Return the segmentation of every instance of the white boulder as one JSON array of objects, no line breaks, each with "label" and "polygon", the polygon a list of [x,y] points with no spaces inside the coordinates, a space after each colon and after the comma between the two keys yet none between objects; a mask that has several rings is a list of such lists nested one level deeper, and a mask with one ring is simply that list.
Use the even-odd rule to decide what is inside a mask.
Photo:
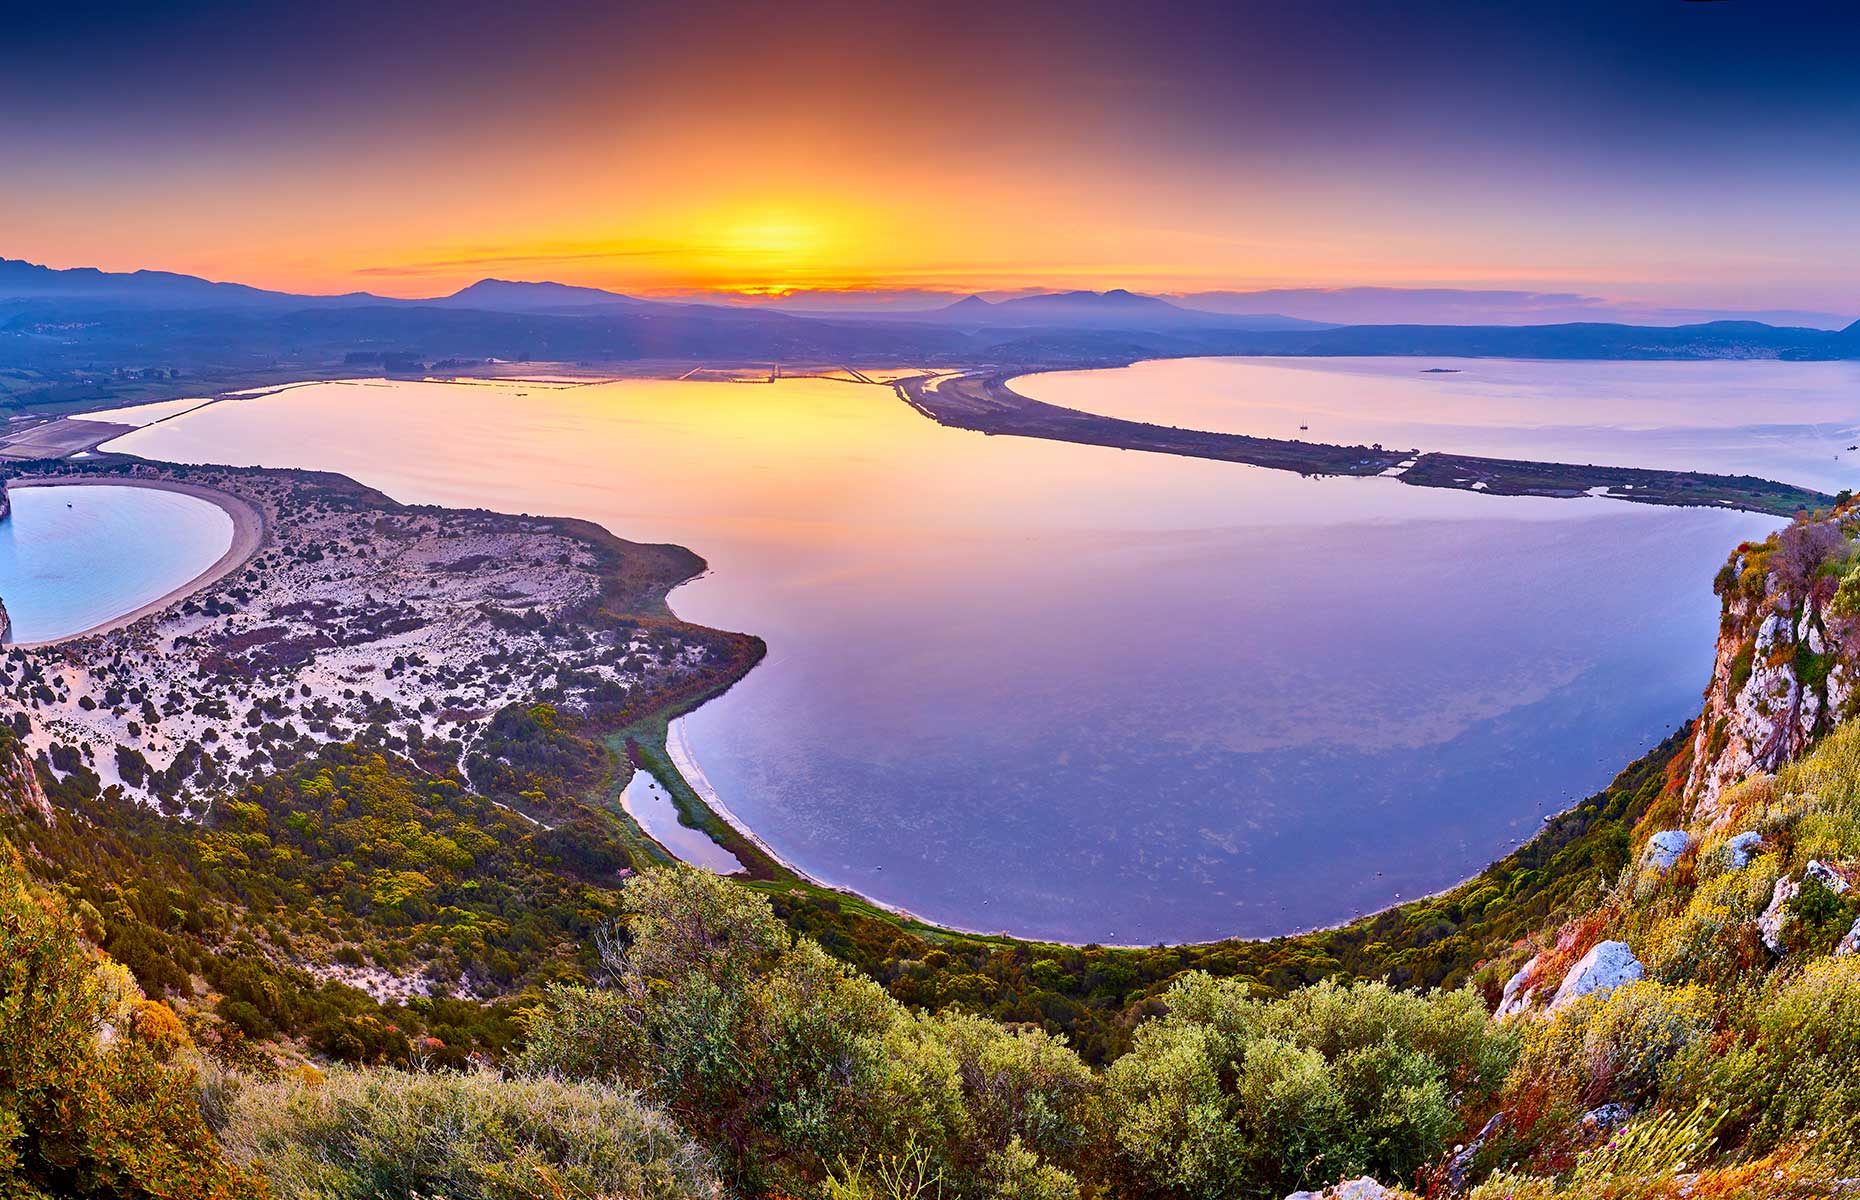
[{"label": "white boulder", "polygon": [[1298,1191],[1287,1196],[1285,1200],[1391,1200],[1397,1194],[1367,1176],[1353,1180],[1342,1182],[1320,1191]]},{"label": "white boulder", "polygon": [[1805,877],[1816,879],[1836,895],[1844,894],[1850,886],[1840,874],[1819,861],[1811,860],[1805,868]]},{"label": "white boulder", "polygon": [[1541,964],[1543,956],[1540,952],[1526,962],[1508,981],[1504,987],[1500,1003],[1494,1014],[1495,1018],[1503,1018],[1521,1013],[1529,1007],[1536,993],[1536,974]]},{"label": "white boulder", "polygon": [[1625,941],[1603,941],[1595,945],[1566,974],[1549,1007],[1549,1012],[1557,1012],[1586,995],[1604,995],[1621,986],[1644,978],[1644,968]]},{"label": "white boulder", "polygon": [[1746,831],[1731,838],[1724,844],[1723,851],[1727,866],[1733,870],[1741,870],[1747,867],[1762,849],[1763,840],[1761,835],[1755,831]]},{"label": "white boulder", "polygon": [[1331,1200],[1385,1200],[1395,1194],[1369,1177],[1365,1176],[1357,1179],[1340,1183],[1331,1191]]},{"label": "white boulder", "polygon": [[1781,935],[1786,905],[1799,893],[1801,885],[1798,881],[1785,877],[1776,881],[1768,907],[1757,919],[1756,924],[1763,943],[1774,954],[1783,954]]},{"label": "white boulder", "polygon": [[1688,831],[1674,829],[1654,834],[1645,848],[1643,860],[1647,865],[1662,873],[1670,870],[1683,854],[1691,848],[1694,839]]}]

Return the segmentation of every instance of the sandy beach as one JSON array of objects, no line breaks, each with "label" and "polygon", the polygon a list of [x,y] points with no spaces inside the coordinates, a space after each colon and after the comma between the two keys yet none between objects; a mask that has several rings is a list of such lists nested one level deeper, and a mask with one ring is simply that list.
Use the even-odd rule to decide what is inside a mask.
[{"label": "sandy beach", "polygon": [[262,546],[267,530],[263,513],[246,501],[219,490],[184,482],[126,477],[104,477],[88,478],[56,477],[9,480],[9,488],[89,486],[123,486],[155,489],[185,494],[214,504],[226,512],[233,522],[233,539],[225,553],[205,570],[177,588],[125,614],[86,629],[48,641],[11,643],[18,648],[30,649],[122,629],[211,584],[244,564]]}]

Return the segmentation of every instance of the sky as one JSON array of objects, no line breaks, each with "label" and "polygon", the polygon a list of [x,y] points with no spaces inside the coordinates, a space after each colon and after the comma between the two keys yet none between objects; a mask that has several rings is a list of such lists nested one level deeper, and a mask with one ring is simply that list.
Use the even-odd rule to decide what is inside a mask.
[{"label": "sky", "polygon": [[7,13],[0,45],[0,255],[62,267],[159,268],[297,291],[438,295],[483,277],[559,280],[648,294],[866,289],[954,292],[1114,286],[1165,292],[1366,286],[1507,289],[1675,307],[1859,311],[1860,7],[1849,3],[1655,0],[1143,3],[550,3],[188,3],[161,5],[69,3]]}]

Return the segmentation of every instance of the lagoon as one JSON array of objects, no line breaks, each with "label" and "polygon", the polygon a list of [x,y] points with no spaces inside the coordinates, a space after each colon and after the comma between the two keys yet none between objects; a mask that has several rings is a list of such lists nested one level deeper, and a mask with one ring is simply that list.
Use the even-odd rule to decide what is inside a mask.
[{"label": "lagoon", "polygon": [[12,621],[11,641],[25,643],[59,639],[106,624],[178,589],[208,570],[233,544],[234,524],[227,512],[209,501],[175,491],[120,485],[18,486],[11,489],[12,515],[0,523],[0,596]]},{"label": "lagoon", "polygon": [[[812,378],[765,384],[636,380],[565,388],[398,382],[333,383],[210,406],[131,433],[106,447],[161,459],[335,469],[404,500],[587,517],[628,539],[680,542],[706,557],[712,570],[671,597],[683,617],[765,636],[771,653],[746,680],[681,723],[690,750],[729,809],[779,854],[817,877],[951,925],[1070,940],[1133,943],[1266,935],[1326,923],[1455,882],[1533,834],[1545,815],[1592,791],[1698,707],[1718,618],[1710,578],[1734,545],[1777,524],[1744,513],[1650,508],[1603,500],[1505,499],[1369,479],[1316,479],[1223,463],[968,433],[925,422],[884,388]],[[1549,388],[1567,364],[1534,364]],[[1719,364],[1692,364],[1703,386]]]},{"label": "lagoon", "polygon": [[1833,493],[1860,480],[1860,363],[1755,361],[1555,361],[1431,358],[1202,358],[1143,361],[1124,369],[1046,373],[1018,378],[1012,388],[1028,398],[1107,415],[1182,427],[1289,439],[1568,463],[1649,467],[1759,476]]},{"label": "lagoon", "polygon": [[700,830],[681,823],[676,804],[664,787],[646,770],[637,768],[619,798],[624,808],[646,833],[677,858],[717,874],[732,874],[743,870],[741,862],[727,849],[717,843]]}]

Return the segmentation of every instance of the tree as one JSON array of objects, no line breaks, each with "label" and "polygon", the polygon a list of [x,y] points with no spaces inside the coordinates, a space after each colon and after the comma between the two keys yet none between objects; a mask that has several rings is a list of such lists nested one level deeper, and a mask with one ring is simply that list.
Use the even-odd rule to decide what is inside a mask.
[{"label": "tree", "polygon": [[172,1013],[144,999],[128,973],[84,944],[79,926],[62,902],[33,888],[12,848],[0,841],[0,1195],[11,1197],[161,1197],[165,1200],[234,1200],[265,1195],[262,1180],[225,1162],[193,1096],[194,1072],[177,1057],[186,1039]]},{"label": "tree", "polygon": [[628,925],[602,944],[610,988],[554,988],[544,1009],[532,1013],[520,1071],[638,1088],[713,1152],[736,1187],[747,1194],[803,1193],[831,1177],[855,1194],[879,1175],[922,1166],[949,1197],[1066,1197],[1077,1190],[1069,1172],[1089,1146],[1087,1106],[1095,1085],[1089,1069],[1061,1040],[957,1013],[914,1016],[870,981],[784,929],[762,896],[693,868],[674,867],[642,875],[625,890]]}]

